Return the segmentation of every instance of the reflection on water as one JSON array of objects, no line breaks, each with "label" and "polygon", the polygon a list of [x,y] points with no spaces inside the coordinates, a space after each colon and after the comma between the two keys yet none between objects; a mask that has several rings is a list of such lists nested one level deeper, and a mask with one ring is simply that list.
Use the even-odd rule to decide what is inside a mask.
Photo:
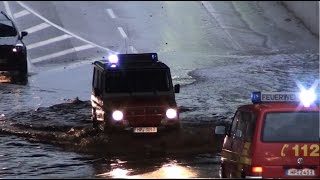
[{"label": "reflection on water", "polygon": [[190,167],[181,165],[178,164],[176,160],[172,160],[169,162],[164,164],[158,168],[153,171],[136,175],[130,175],[130,173],[134,171],[131,169],[126,169],[123,167],[116,167],[112,169],[108,172],[96,175],[97,177],[112,178],[128,178],[132,179],[151,178],[192,178],[197,177],[197,172],[196,174],[195,170]]},{"label": "reflection on water", "polygon": [[176,163],[170,163],[163,165],[161,168],[153,172],[135,176],[137,178],[192,178],[197,177],[197,175],[193,170],[193,169],[175,164]]},{"label": "reflection on water", "polygon": [[0,70],[0,83],[10,83],[12,80],[11,76],[6,72],[1,72]]}]

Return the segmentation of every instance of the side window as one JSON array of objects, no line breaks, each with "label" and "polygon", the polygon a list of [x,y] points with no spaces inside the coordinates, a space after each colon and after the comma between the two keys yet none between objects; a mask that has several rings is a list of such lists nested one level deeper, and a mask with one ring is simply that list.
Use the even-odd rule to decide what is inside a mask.
[{"label": "side window", "polygon": [[250,113],[250,116],[248,116],[247,130],[245,131],[247,131],[246,136],[245,138],[247,142],[251,142],[253,137],[253,135],[255,128],[256,124],[256,120],[257,116],[256,113]]},{"label": "side window", "polygon": [[231,136],[234,136],[236,132],[238,122],[239,122],[241,114],[240,115],[240,111],[237,111],[233,119],[230,133]]},{"label": "side window", "polygon": [[248,116],[250,116],[250,113],[249,112],[241,111],[241,116],[239,120],[236,132],[236,137],[240,138],[244,138],[246,134],[247,125],[248,121]]}]

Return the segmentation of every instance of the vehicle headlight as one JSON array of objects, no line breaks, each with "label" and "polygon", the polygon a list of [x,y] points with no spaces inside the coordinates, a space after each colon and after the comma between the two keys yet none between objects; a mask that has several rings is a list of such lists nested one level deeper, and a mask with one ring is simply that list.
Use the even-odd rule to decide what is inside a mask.
[{"label": "vehicle headlight", "polygon": [[172,119],[177,117],[177,111],[175,109],[169,108],[171,109],[167,109],[166,114],[167,118]]},{"label": "vehicle headlight", "polygon": [[113,112],[112,115],[113,119],[117,121],[119,121],[123,119],[123,113],[121,111],[117,110]]}]

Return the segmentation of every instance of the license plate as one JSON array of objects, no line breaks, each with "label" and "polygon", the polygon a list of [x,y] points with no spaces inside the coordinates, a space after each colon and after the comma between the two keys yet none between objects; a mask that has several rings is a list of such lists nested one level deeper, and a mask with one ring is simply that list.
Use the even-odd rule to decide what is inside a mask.
[{"label": "license plate", "polygon": [[315,176],[315,172],[314,169],[307,169],[309,168],[301,169],[296,169],[292,168],[294,169],[288,169],[286,172],[287,175],[290,176]]},{"label": "license plate", "polygon": [[157,131],[157,127],[137,127],[133,129],[133,132],[136,133],[156,133]]}]

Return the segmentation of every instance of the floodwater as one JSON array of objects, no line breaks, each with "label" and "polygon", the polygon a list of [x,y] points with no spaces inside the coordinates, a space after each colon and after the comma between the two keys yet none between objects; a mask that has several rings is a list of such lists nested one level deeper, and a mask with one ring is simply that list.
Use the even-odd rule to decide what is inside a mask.
[{"label": "floodwater", "polygon": [[[256,57],[252,59],[238,59],[222,65],[194,71],[190,75],[197,79],[194,83],[182,86],[181,93],[177,96],[177,100],[180,105],[183,127],[180,132],[172,132],[160,134],[156,136],[133,136],[127,133],[117,134],[100,134],[92,130],[90,120],[91,108],[88,100],[83,101],[76,98],[67,100],[63,103],[53,105],[46,107],[26,107],[17,105],[25,101],[25,92],[32,92],[32,87],[7,84],[2,87],[2,93],[1,108],[7,110],[0,117],[1,127],[0,131],[1,137],[1,176],[5,178],[30,178],[34,177],[41,178],[108,178],[117,177],[140,178],[184,178],[199,177],[206,178],[218,177],[219,160],[219,150],[221,146],[222,138],[213,135],[214,125],[228,123],[233,111],[238,105],[249,102],[248,98],[250,90],[265,89],[271,91],[285,91],[298,90],[296,83],[300,83],[308,87],[314,83],[313,79],[317,79],[318,69],[318,55],[298,55],[290,56],[276,55],[267,57],[268,63],[265,56]],[[59,96],[54,92],[47,92],[49,96]],[[225,76],[224,81],[212,77]],[[18,110],[11,110],[10,101]],[[308,59],[310,63],[304,63],[301,58]],[[241,80],[235,81],[235,76],[239,76]],[[237,89],[236,93],[231,89]]]}]

